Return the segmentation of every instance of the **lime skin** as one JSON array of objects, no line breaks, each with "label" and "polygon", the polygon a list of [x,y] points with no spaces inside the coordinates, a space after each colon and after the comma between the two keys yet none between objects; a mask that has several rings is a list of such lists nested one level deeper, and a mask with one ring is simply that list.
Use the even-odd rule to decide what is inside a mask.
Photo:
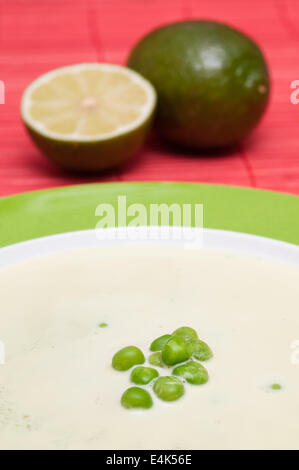
[{"label": "lime skin", "polygon": [[246,35],[227,25],[211,21],[197,20],[176,23],[164,26],[153,31],[143,38],[133,49],[128,59],[127,65],[147,78],[156,89],[158,96],[158,105],[156,121],[157,130],[166,139],[177,144],[193,148],[210,149],[222,148],[236,144],[250,133],[260,120],[267,106],[270,87],[268,69],[260,48]]},{"label": "lime skin", "polygon": [[33,142],[38,148],[47,158],[66,170],[70,170],[74,172],[87,172],[85,173],[107,170],[116,167],[124,163],[140,150],[144,143],[151,126],[153,116],[153,112],[145,122],[135,129],[124,134],[107,139],[91,141],[84,141],[74,142],[62,139],[58,140],[38,133],[25,122],[23,122]]}]

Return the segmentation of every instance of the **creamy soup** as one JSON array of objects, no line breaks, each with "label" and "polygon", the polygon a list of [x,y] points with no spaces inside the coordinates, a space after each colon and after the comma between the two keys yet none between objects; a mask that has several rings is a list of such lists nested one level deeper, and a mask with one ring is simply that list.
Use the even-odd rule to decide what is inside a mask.
[{"label": "creamy soup", "polygon": [[[187,251],[180,247],[130,247],[97,248],[48,256],[0,270],[0,338],[6,345],[6,363],[0,366],[0,449],[180,449],[299,448],[299,365],[292,347],[299,338],[299,268],[267,259],[210,250]],[[167,403],[159,400],[148,385],[154,404],[150,410],[127,410],[120,405],[121,394],[130,386],[130,371],[118,372],[110,366],[114,353],[124,346],[136,345],[148,356],[151,340],[185,325],[195,328],[201,338],[213,348],[214,357],[204,363],[210,375],[208,383],[199,386],[186,384],[184,396],[175,402]],[[271,384],[280,384],[281,390],[271,390]],[[160,374],[170,374],[167,370],[158,369]],[[99,323],[106,323],[107,327],[99,327]]]}]

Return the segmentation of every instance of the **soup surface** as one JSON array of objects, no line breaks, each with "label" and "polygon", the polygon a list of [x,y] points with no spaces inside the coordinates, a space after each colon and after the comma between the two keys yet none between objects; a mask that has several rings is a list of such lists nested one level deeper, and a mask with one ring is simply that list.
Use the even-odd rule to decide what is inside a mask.
[{"label": "soup surface", "polygon": [[[299,269],[273,260],[218,251],[188,251],[181,247],[150,246],[97,248],[52,255],[2,269],[0,273],[0,340],[5,343],[6,361],[0,368],[0,449],[192,449],[299,448],[299,366],[293,346],[299,338]],[[121,394],[130,386],[130,372],[117,372],[111,366],[112,355],[121,348],[130,345],[139,346],[148,358],[150,343],[157,337],[184,325],[196,328],[200,338],[211,346],[215,357],[204,363],[210,374],[209,383],[199,386],[186,384],[184,396],[175,402],[167,403],[160,400],[151,392],[154,404],[150,410],[136,411],[124,409],[120,403]],[[272,383],[281,385],[281,390],[271,390]],[[100,328],[99,323],[107,323],[106,327]],[[161,375],[170,371],[159,369]]]}]

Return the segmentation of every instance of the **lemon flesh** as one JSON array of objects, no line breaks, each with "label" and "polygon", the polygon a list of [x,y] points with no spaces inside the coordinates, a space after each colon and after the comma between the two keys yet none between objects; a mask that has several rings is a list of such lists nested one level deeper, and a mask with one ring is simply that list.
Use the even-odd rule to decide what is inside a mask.
[{"label": "lemon flesh", "polygon": [[80,64],[55,70],[40,77],[31,84],[25,91],[22,99],[21,110],[23,121],[35,143],[46,155],[57,163],[68,168],[82,170],[94,170],[108,168],[124,161],[140,148],[144,140],[151,121],[156,102],[156,95],[152,86],[138,74],[124,67],[107,64]]}]

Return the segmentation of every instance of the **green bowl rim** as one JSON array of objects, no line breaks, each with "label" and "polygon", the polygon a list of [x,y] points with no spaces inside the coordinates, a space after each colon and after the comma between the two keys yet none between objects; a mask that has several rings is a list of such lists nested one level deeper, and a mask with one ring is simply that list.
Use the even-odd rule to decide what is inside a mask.
[{"label": "green bowl rim", "polygon": [[133,203],[139,203],[145,205],[148,211],[150,203],[161,204],[203,204],[204,210],[204,227],[246,233],[283,241],[299,245],[299,197],[294,195],[255,189],[221,185],[173,182],[125,182],[123,183],[98,183],[59,187],[58,188],[29,192],[7,197],[0,198],[0,247],[4,247],[15,243],[55,234],[80,230],[94,229],[99,218],[95,213],[96,207],[102,203],[110,204],[116,209],[119,196],[127,196],[127,206]]}]

